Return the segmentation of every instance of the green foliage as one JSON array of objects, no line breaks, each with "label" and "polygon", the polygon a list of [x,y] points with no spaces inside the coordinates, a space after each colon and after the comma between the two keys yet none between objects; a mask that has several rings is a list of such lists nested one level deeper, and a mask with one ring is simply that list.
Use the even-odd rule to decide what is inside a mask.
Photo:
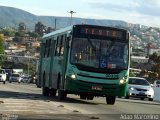
[{"label": "green foliage", "polygon": [[153,72],[149,73],[149,80],[148,78],[149,82],[153,83],[154,81],[158,79],[158,74],[156,72]]},{"label": "green foliage", "polygon": [[35,32],[31,32],[29,33],[31,37],[36,38],[40,37],[41,36],[37,33]]},{"label": "green foliage", "polygon": [[133,51],[138,52],[143,52],[143,50],[141,49],[133,49]]},{"label": "green foliage", "polygon": [[21,33],[17,32],[15,34],[16,37],[20,36],[20,34]]},{"label": "green foliage", "polygon": [[149,56],[149,59],[155,63],[158,64],[160,64],[160,55],[159,57],[157,53],[153,53],[153,54]]},{"label": "green foliage", "polygon": [[155,79],[153,80],[158,79],[160,79],[160,55],[159,57],[157,53],[153,53],[153,54],[149,56],[149,60],[150,60],[152,66],[151,67],[151,71],[152,71],[149,75],[150,80],[151,79]]},{"label": "green foliage", "polygon": [[[3,41],[2,37],[0,35],[0,54],[4,54],[4,50]],[[0,56],[0,67],[2,65],[4,58],[3,56]]]},{"label": "green foliage", "polygon": [[17,37],[21,37],[25,35],[25,33],[23,32],[16,32],[15,35]]},{"label": "green foliage", "polygon": [[[25,73],[26,73],[30,72],[28,73],[31,74],[35,73],[36,69],[35,65],[31,64],[27,65],[29,64],[24,64],[24,66],[22,67]],[[30,71],[28,71],[28,70],[29,70]]]},{"label": "green foliage", "polygon": [[5,34],[3,35],[5,36],[14,37],[16,32],[14,29],[8,28],[4,28],[6,29],[2,29],[0,32],[1,33]]},{"label": "green foliage", "polygon": [[131,77],[135,77],[137,75],[135,73],[131,72],[129,72],[129,76]]},{"label": "green foliage", "polygon": [[4,52],[3,40],[1,36],[0,37],[0,54],[3,54]]}]

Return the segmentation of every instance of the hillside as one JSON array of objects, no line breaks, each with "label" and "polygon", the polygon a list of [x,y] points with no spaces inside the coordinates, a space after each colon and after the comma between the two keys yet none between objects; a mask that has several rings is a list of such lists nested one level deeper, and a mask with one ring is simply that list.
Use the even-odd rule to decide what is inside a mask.
[{"label": "hillside", "polygon": [[[0,6],[0,27],[15,27],[17,28],[20,22],[24,22],[26,24],[27,28],[28,29],[33,30],[36,23],[40,21],[40,22],[48,27],[50,27],[54,28],[55,24],[55,17],[57,21],[57,28],[60,28],[68,26],[70,23],[70,17],[65,17],[47,16],[37,16],[33,14],[20,9],[10,7]],[[109,26],[113,26],[120,25],[125,27],[129,24],[123,21],[115,20],[103,20],[91,19],[73,18],[73,24],[83,23],[88,24],[104,25]]]}]

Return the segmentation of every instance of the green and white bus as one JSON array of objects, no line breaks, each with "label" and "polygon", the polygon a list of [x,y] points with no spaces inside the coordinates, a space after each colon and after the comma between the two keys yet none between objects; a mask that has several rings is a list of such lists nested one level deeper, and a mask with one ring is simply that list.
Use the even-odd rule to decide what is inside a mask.
[{"label": "green and white bus", "polygon": [[86,99],[93,100],[94,96],[99,96],[106,97],[106,104],[114,104],[115,102],[116,96],[126,96],[126,89],[128,84],[129,68],[130,59],[129,58],[129,47],[130,49],[129,33],[127,30],[111,27],[100,26],[92,25],[86,25],[82,24],[80,25],[75,25],[55,31],[51,33],[44,35],[41,42],[41,47],[39,64],[38,71],[38,77],[37,86],[42,87],[42,94],[45,96],[55,96],[58,91],[58,99],[61,100],[67,98],[67,94],[74,94],[79,95],[81,99]]}]

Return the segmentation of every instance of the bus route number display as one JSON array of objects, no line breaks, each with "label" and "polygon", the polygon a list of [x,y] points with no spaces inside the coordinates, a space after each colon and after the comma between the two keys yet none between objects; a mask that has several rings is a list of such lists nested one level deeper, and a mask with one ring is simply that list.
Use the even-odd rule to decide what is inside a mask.
[{"label": "bus route number display", "polygon": [[89,28],[85,27],[86,28],[81,28],[81,32],[80,30],[81,34],[90,35],[102,36],[106,37],[110,37],[115,38],[124,39],[124,33],[123,35],[124,32],[116,30],[104,29],[93,28]]}]

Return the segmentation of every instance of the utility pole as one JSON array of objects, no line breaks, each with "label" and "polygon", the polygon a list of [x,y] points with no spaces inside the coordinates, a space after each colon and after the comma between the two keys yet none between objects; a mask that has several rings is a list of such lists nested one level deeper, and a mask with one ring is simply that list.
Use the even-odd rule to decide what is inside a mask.
[{"label": "utility pole", "polygon": [[30,58],[28,56],[28,77],[30,73],[29,68],[30,70]]},{"label": "utility pole", "polygon": [[57,28],[56,29],[57,26],[57,19],[55,17],[55,31]]},{"label": "utility pole", "polygon": [[77,12],[75,12],[71,10],[72,11],[67,12],[71,14],[70,23],[71,26],[72,24],[72,14],[75,13]]}]

